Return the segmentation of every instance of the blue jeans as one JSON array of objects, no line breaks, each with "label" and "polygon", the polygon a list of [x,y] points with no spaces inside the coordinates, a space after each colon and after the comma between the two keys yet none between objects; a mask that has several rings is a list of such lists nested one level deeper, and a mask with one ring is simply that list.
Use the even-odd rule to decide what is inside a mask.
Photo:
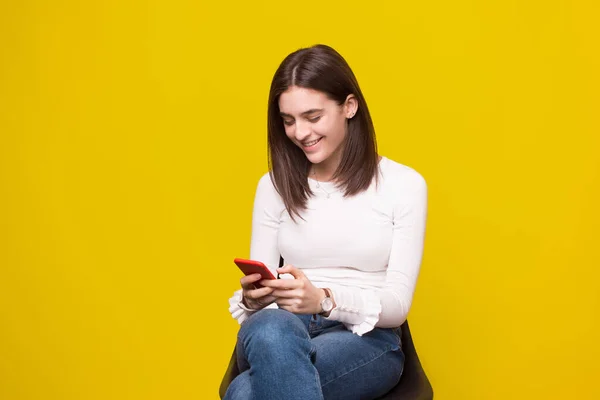
[{"label": "blue jeans", "polygon": [[253,314],[243,323],[239,331],[236,350],[238,366],[241,372],[230,384],[224,400],[287,400],[374,399],[385,394],[398,383],[404,366],[404,355],[401,349],[400,328],[390,329],[376,328],[361,337],[347,330],[342,323],[328,320],[318,315],[301,315],[278,309],[264,309]]}]

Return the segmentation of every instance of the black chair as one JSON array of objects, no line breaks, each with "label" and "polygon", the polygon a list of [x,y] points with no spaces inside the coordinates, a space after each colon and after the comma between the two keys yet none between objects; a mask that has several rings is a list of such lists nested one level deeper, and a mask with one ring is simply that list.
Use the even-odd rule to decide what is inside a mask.
[{"label": "black chair", "polygon": [[[401,326],[402,334],[402,347],[405,357],[404,371],[398,384],[389,392],[378,400],[433,400],[433,389],[422,367],[415,348],[407,321]],[[230,383],[240,372],[237,365],[235,348],[229,364],[222,381],[219,390],[220,399],[223,399]]]}]

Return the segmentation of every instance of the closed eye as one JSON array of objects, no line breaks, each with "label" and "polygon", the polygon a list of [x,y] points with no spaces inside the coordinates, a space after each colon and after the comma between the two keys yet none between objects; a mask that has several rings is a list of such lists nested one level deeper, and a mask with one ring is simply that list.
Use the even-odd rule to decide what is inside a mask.
[{"label": "closed eye", "polygon": [[[319,121],[322,116],[317,116],[315,117],[307,118],[308,121],[312,123],[315,123]],[[296,120],[289,120],[283,119],[283,121],[284,125],[289,126],[290,126],[294,125],[295,121]]]}]

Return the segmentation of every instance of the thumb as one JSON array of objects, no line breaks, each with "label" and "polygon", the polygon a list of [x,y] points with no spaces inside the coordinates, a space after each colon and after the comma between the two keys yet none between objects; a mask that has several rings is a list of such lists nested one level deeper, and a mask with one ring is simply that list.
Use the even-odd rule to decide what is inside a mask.
[{"label": "thumb", "polygon": [[291,274],[295,279],[300,279],[304,277],[304,273],[299,269],[293,266],[288,264],[283,267],[278,269],[278,273],[282,274],[287,273]]}]

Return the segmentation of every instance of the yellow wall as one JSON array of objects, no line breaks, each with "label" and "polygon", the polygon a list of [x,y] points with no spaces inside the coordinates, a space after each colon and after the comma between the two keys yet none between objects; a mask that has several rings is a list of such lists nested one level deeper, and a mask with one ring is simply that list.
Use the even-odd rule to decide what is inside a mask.
[{"label": "yellow wall", "polygon": [[410,320],[418,349],[439,399],[599,399],[600,259],[598,244],[600,189],[598,3],[593,1],[551,1],[309,2],[238,2],[169,1],[103,2],[8,0],[0,2],[0,399],[216,399],[217,387],[233,346],[237,327],[227,312],[227,300],[241,276],[230,260],[248,255],[250,214],[256,180],[266,171],[265,115],[269,80],[283,56],[299,47],[323,41],[337,48],[353,66],[372,110],[382,154],[420,170],[430,187],[430,210],[425,259]]}]

